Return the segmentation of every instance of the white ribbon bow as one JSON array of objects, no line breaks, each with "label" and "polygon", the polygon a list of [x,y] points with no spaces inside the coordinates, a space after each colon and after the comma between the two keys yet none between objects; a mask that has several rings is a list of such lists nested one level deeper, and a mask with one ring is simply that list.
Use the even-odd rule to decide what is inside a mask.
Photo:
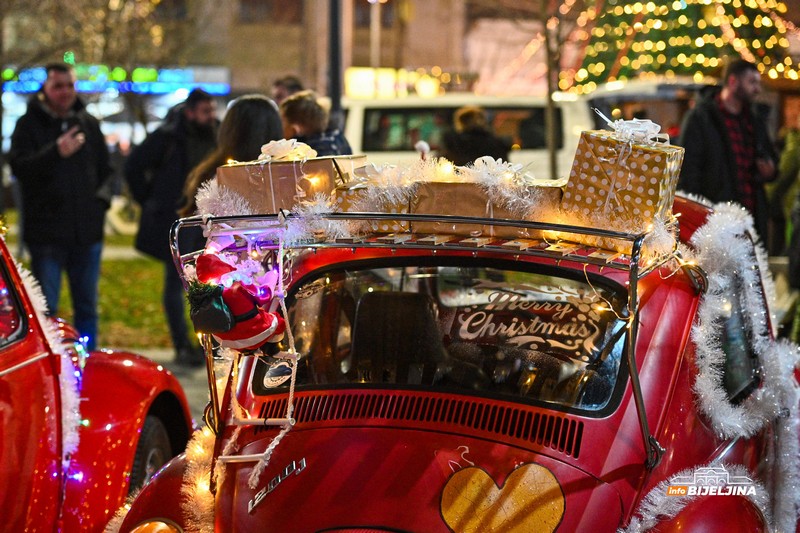
[{"label": "white ribbon bow", "polygon": [[274,161],[299,161],[309,159],[317,156],[317,152],[308,145],[293,139],[272,140],[261,147],[261,153],[258,157],[258,160],[267,162]]},{"label": "white ribbon bow", "polygon": [[615,132],[620,140],[625,141],[630,141],[642,144],[653,144],[657,142],[669,142],[669,137],[666,133],[660,134],[661,126],[648,119],[617,120],[613,121],[607,117],[598,109],[594,107],[594,110]]}]

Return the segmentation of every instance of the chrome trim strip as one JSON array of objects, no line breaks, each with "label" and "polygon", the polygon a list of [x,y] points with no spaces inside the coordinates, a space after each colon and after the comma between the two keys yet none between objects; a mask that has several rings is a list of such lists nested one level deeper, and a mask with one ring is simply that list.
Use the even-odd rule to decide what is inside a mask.
[{"label": "chrome trim strip", "polygon": [[26,361],[18,364],[5,370],[0,370],[0,377],[9,374],[26,366],[30,365],[48,357],[49,353],[47,352],[43,352]]},{"label": "chrome trim strip", "polygon": [[217,458],[220,462],[225,463],[234,463],[257,462],[264,458],[264,454],[262,453],[260,454],[256,454],[236,456],[228,456],[222,455]]},{"label": "chrome trim strip", "polygon": [[288,425],[292,426],[296,423],[294,418],[270,418],[266,419],[262,418],[250,418],[246,419],[234,418],[231,421],[232,425],[239,426],[283,426]]}]

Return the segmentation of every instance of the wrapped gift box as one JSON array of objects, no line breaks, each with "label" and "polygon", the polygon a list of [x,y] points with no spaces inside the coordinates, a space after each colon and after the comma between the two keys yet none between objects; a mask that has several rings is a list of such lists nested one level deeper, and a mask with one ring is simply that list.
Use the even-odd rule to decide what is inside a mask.
[{"label": "wrapped gift box", "polygon": [[619,229],[617,222],[622,222],[632,231],[644,231],[657,216],[663,220],[671,219],[671,210],[684,153],[684,148],[662,143],[643,144],[631,141],[620,140],[614,131],[585,131],[581,135],[568,182],[565,188],[561,204],[562,212],[601,225],[605,219],[611,221],[611,229]]},{"label": "wrapped gift box", "polygon": [[[658,142],[645,143],[622,139],[615,131],[598,130],[582,132],[568,182],[565,188],[561,204],[562,219],[570,223],[578,223],[610,230],[634,233],[649,231],[656,221],[667,223],[673,218],[671,211],[684,154],[684,148]],[[579,238],[583,243],[630,254],[630,242],[583,236]]]},{"label": "wrapped gift box", "polygon": [[[477,183],[463,182],[424,182],[418,184],[410,207],[411,213],[422,214],[437,214],[467,216],[501,219],[546,221],[558,205],[561,198],[563,181],[537,180],[535,184],[525,190],[534,196],[526,204],[539,206],[534,211],[522,212],[511,209],[499,198],[492,198],[485,186]],[[539,238],[542,232],[505,226],[461,224],[438,222],[416,222],[412,224],[416,233],[434,233],[506,239],[529,238]]]},{"label": "wrapped gift box", "polygon": [[[406,196],[398,200],[391,200],[390,195],[384,194],[373,184],[363,181],[359,181],[337,186],[333,191],[332,196],[335,210],[339,212],[373,212],[407,214],[409,210],[409,200]],[[409,225],[407,221],[401,220],[378,220],[370,222],[372,231],[383,233],[400,233],[409,231]],[[412,190],[408,190],[409,196]]]},{"label": "wrapped gift box", "polygon": [[366,164],[366,155],[334,156],[313,158],[301,161],[285,161],[234,163],[219,167],[217,173],[218,183],[243,196],[259,213],[275,213],[282,209],[290,209],[299,202],[312,200],[317,193],[329,194],[340,183],[346,182],[356,169]]}]

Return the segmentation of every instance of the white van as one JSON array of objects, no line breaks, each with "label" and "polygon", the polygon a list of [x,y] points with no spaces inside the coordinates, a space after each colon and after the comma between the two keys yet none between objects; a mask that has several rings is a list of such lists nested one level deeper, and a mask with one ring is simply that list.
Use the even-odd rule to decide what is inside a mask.
[{"label": "white van", "polygon": [[[342,103],[346,114],[345,135],[355,153],[366,153],[370,162],[397,164],[412,161],[420,156],[413,149],[418,140],[427,141],[435,155],[445,131],[452,128],[454,111],[465,105],[478,105],[486,110],[492,130],[496,135],[509,139],[513,147],[509,157],[510,161],[528,165],[527,170],[537,177],[550,178],[545,132],[545,115],[546,101],[544,97],[493,97],[470,94],[449,94],[435,98],[408,97],[392,99],[344,99]],[[595,123],[585,101],[569,94],[557,93],[554,97],[556,106],[557,162],[557,177],[568,176],[581,131],[591,129]]]},{"label": "white van", "polygon": [[[607,116],[613,119],[647,118],[660,125],[662,132],[670,134],[672,144],[677,142],[683,118],[701,92],[711,85],[711,81],[698,82],[686,77],[676,77],[669,79],[617,81],[600,85],[597,89],[585,96],[588,106],[599,110]],[[606,127],[601,118],[597,115],[594,119],[596,128]]]}]

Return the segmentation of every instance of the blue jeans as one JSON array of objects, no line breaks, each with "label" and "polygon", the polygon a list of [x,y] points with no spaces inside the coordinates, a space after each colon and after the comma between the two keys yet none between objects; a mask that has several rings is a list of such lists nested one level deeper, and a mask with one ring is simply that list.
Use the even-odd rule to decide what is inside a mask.
[{"label": "blue jeans", "polygon": [[95,349],[98,325],[98,285],[102,247],[102,242],[79,246],[44,245],[28,244],[33,274],[40,283],[48,308],[47,316],[55,316],[58,312],[58,305],[61,287],[62,271],[66,271],[72,300],[75,326],[81,336],[87,338],[87,346],[90,350]]},{"label": "blue jeans", "polygon": [[186,295],[181,278],[174,264],[170,261],[164,263],[164,285],[162,297],[162,302],[165,312],[172,342],[174,347],[177,351],[190,348],[192,345],[189,335],[189,330],[186,319],[185,310]]}]

